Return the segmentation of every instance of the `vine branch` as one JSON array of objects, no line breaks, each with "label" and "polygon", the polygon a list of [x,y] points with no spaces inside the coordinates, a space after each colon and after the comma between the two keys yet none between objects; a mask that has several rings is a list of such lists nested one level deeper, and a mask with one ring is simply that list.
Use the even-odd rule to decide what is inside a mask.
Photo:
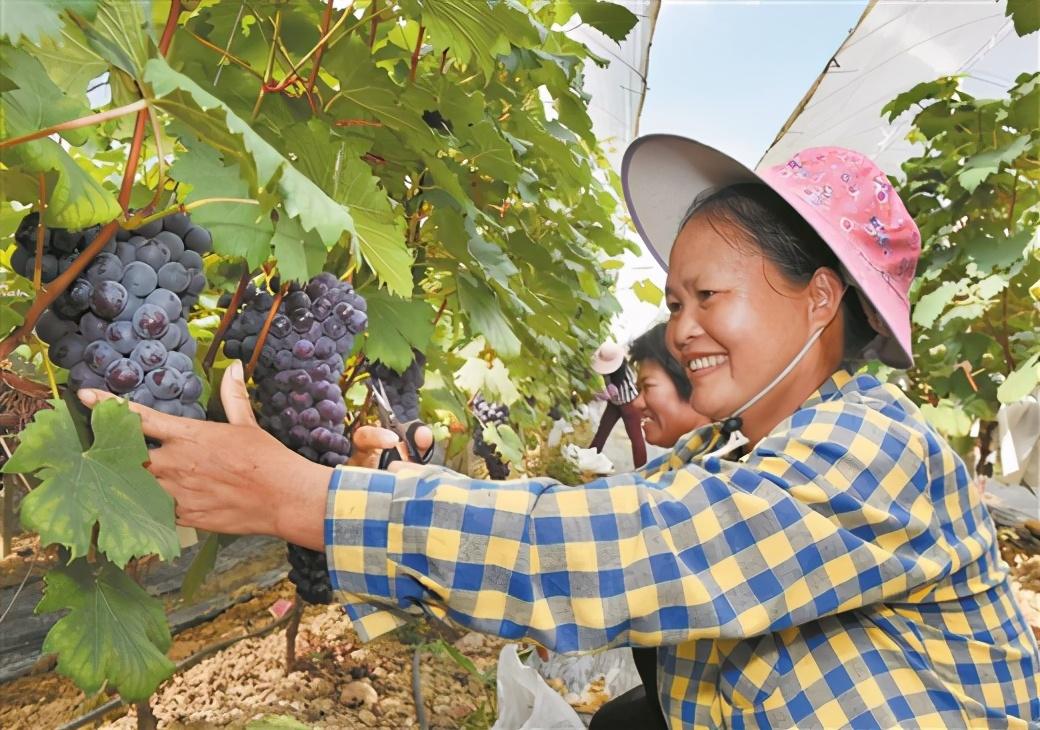
[{"label": "vine branch", "polygon": [[147,100],[141,99],[133,103],[102,112],[100,112],[50,126],[22,136],[9,138],[0,142],[0,149],[11,147],[45,137],[68,130],[76,129],[97,124],[144,110],[147,106]]},{"label": "vine branch", "polygon": [[246,382],[250,379],[257,363],[271,326],[273,320],[278,313],[279,306],[289,287],[289,283],[285,282],[275,296],[271,307],[268,313],[264,323],[257,336],[257,340],[254,346],[253,353],[248,363],[245,368],[244,375]]},{"label": "vine branch", "polygon": [[244,269],[232,298],[215,332],[214,337],[203,361],[204,372],[208,375],[215,360],[218,351],[228,328],[238,309],[244,294],[245,289],[251,279],[249,268],[244,265]]}]

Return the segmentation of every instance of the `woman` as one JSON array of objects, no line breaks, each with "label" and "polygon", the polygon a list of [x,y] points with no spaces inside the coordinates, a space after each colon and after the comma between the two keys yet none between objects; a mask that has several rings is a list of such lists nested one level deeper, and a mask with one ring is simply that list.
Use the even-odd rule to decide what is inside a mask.
[{"label": "woman", "polygon": [[646,449],[643,433],[640,427],[640,415],[634,403],[638,393],[634,376],[630,367],[626,361],[624,349],[616,343],[607,340],[598,348],[592,357],[592,367],[595,372],[603,376],[606,387],[602,397],[608,401],[590,447],[598,452],[602,451],[611,432],[619,419],[623,421],[631,445],[634,467],[640,467],[646,463]]},{"label": "woman", "polygon": [[[332,582],[363,639],[400,625],[405,615],[428,613],[511,639],[526,637],[562,653],[625,644],[658,648],[658,691],[669,726],[840,727],[1024,727],[1040,721],[1038,648],[1010,591],[991,520],[969,483],[965,466],[902,393],[869,375],[851,376],[842,363],[870,356],[900,368],[911,364],[908,292],[920,248],[919,233],[883,173],[858,153],[836,148],[813,148],[757,175],[715,149],[678,137],[654,135],[635,141],[626,154],[622,178],[633,219],[650,246],[668,257],[669,338],[694,387],[692,406],[717,422],[634,474],[614,476],[572,490],[545,478],[489,483],[434,469],[401,468],[394,474],[353,467],[328,469],[292,454],[254,425],[237,365],[224,387],[231,425],[186,421],[137,406],[146,434],[164,443],[150,454],[150,468],[177,500],[180,523],[221,532],[272,534],[328,553]],[[80,397],[91,406],[101,395],[88,390]]]},{"label": "woman", "polygon": [[[666,339],[666,323],[659,323],[635,339],[629,348],[629,359],[636,369],[638,394],[632,404],[642,417],[641,424],[647,443],[664,448],[673,448],[681,437],[700,427],[710,424],[710,420],[690,407],[692,388],[683,367],[668,350]],[[657,695],[657,649],[632,647],[634,662],[642,683],[605,704],[592,718],[589,730],[631,730],[633,722],[641,730],[666,727]]]}]

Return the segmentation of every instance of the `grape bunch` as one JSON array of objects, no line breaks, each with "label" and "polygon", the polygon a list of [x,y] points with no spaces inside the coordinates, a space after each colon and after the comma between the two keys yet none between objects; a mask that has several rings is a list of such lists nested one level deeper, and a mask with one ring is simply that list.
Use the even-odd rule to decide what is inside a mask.
[{"label": "grape bunch", "polygon": [[[205,411],[199,402],[204,386],[193,370],[197,344],[189,331],[185,316],[205,284],[201,255],[212,248],[209,232],[192,224],[187,214],[175,214],[130,231],[120,231],[112,245],[98,255],[41,316],[36,325],[37,336],[49,345],[50,361],[69,370],[69,386],[76,389],[85,387],[103,389],[172,415],[205,420]],[[48,229],[50,250],[63,250],[74,239],[72,260],[95,238],[97,231],[72,232],[60,229]],[[30,230],[34,237],[37,223],[30,214],[18,229]],[[59,260],[59,271],[64,264],[64,258]]]},{"label": "grape bunch", "polygon": [[472,409],[478,420],[478,425],[474,437],[474,453],[479,457],[483,458],[492,479],[500,480],[509,478],[509,466],[502,459],[495,446],[484,439],[483,430],[484,425],[503,425],[508,421],[509,411],[507,405],[488,402],[482,396],[478,396],[473,400]]},{"label": "grape bunch", "polygon": [[[95,226],[87,229],[74,231],[65,229],[45,228],[41,262],[41,278],[44,283],[49,283],[66,270],[78,256],[94,239],[100,230],[101,226]],[[18,226],[14,235],[17,247],[11,258],[11,265],[15,272],[29,279],[33,278],[36,262],[37,235],[39,224],[39,213],[33,212],[24,217]],[[116,252],[116,242],[111,239],[105,247],[104,252],[112,253]]]},{"label": "grape bunch", "polygon": [[[258,339],[274,303],[274,297],[268,291],[249,289],[243,297],[244,305],[229,325],[223,350],[228,357],[249,361],[260,346],[253,378],[255,389],[253,394],[260,407],[259,424],[281,442],[312,461],[332,466],[344,463],[350,451],[350,440],[344,433],[346,409],[339,383],[345,357],[353,348],[354,338],[367,326],[367,304],[348,282],[340,282],[333,274],[321,273],[304,285],[291,284],[272,320],[264,342]],[[292,570],[289,575],[302,599],[312,603],[330,603],[332,598],[325,553],[290,544],[287,552]]]},{"label": "grape bunch", "polygon": [[426,357],[421,353],[413,349],[414,358],[410,365],[401,374],[381,362],[373,362],[368,368],[370,375],[382,383],[388,400],[399,421],[408,422],[419,418],[419,389],[424,385]]}]

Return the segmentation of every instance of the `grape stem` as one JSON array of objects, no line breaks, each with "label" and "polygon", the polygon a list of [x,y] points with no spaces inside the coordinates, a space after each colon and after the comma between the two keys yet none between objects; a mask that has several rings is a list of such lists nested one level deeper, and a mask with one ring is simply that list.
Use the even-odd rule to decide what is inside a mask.
[{"label": "grape stem", "polygon": [[204,372],[208,375],[215,360],[216,356],[227,330],[237,311],[240,304],[246,287],[251,279],[249,268],[245,267],[236,289],[228,306],[214,334],[214,338],[203,361]]},{"label": "grape stem", "polygon": [[420,24],[414,50],[412,55],[409,76],[409,82],[414,83],[423,40],[425,32],[425,27]]},{"label": "grape stem", "polygon": [[257,340],[253,350],[253,353],[244,371],[245,380],[248,381],[251,377],[265,342],[273,320],[277,314],[281,301],[288,290],[289,284],[287,281],[275,296],[273,302],[262,327],[257,336]]},{"label": "grape stem", "polygon": [[39,195],[38,207],[39,211],[39,217],[36,234],[36,242],[33,281],[34,292],[38,297],[42,288],[42,264],[46,234],[46,227],[44,221],[47,203],[46,194],[46,179],[43,173],[38,174]]},{"label": "grape stem", "polygon": [[140,227],[154,221],[162,219],[171,214],[179,212],[188,212],[207,205],[218,203],[228,203],[252,205],[260,205],[259,200],[244,198],[217,197],[201,199],[185,204],[175,204],[161,211],[140,217],[134,215],[123,221],[125,227],[133,228]]},{"label": "grape stem", "polygon": [[[48,379],[52,397],[57,400],[60,396],[53,367],[48,356],[42,358]],[[36,338],[42,347],[45,347],[45,343],[37,337]]]},{"label": "grape stem", "polygon": [[136,112],[140,113],[148,104],[144,98],[130,104],[106,111],[93,114],[47,127],[28,134],[0,141],[0,149],[11,147],[65,131],[94,125]]}]

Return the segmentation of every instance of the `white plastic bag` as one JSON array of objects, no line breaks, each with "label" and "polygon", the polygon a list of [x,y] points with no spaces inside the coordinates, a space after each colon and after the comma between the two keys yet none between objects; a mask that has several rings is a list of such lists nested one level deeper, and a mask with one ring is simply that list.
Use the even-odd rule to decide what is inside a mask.
[{"label": "white plastic bag", "polygon": [[521,663],[517,653],[517,644],[507,644],[500,652],[497,673],[498,718],[492,730],[585,730],[585,725],[577,714],[564,699],[549,686],[536,670]]},{"label": "white plastic bag", "polygon": [[606,455],[591,448],[581,448],[574,444],[566,444],[562,450],[563,456],[570,461],[581,471],[596,474],[610,474],[614,472],[614,465]]}]

